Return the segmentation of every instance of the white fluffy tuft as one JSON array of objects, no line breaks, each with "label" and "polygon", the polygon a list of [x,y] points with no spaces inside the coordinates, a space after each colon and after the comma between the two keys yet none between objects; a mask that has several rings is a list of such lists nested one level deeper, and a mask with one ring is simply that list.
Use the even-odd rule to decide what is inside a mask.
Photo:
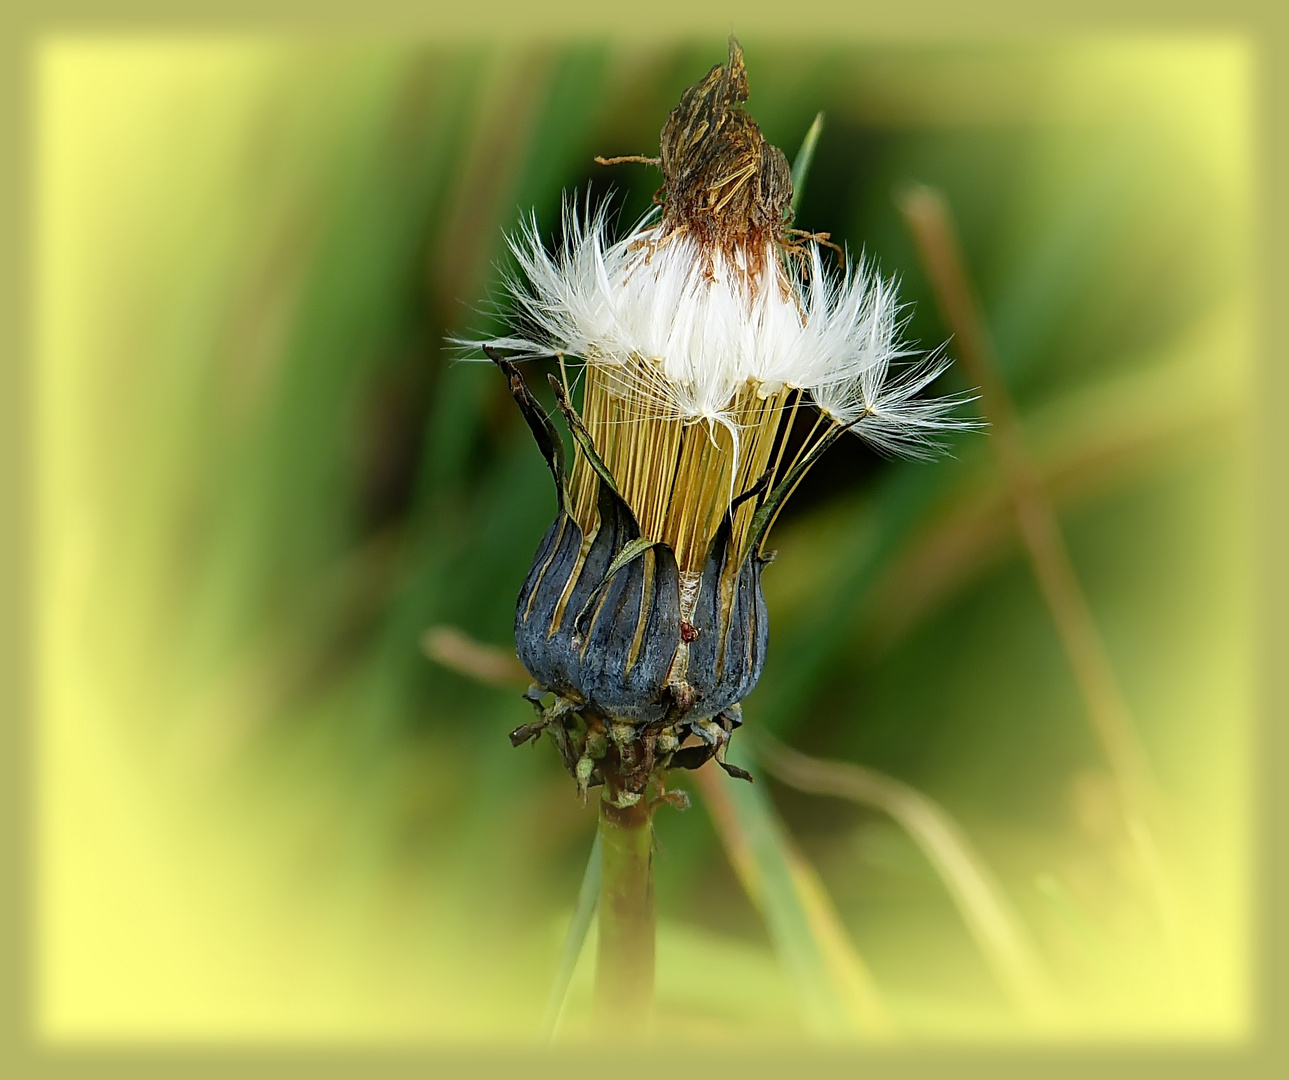
[{"label": "white fluffy tuft", "polygon": [[656,400],[659,416],[727,425],[737,438],[730,414],[736,394],[751,382],[771,393],[783,385],[806,392],[820,409],[883,452],[928,457],[947,433],[977,426],[951,414],[968,396],[918,397],[951,363],[941,350],[920,358],[901,338],[902,321],[894,281],[884,281],[864,259],[835,273],[824,266],[818,244],[806,243],[803,258],[783,261],[773,246],[767,248],[758,271],[750,274],[744,254],[702,249],[688,234],[662,235],[655,213],[643,219],[622,240],[610,242],[605,210],[580,213],[572,201],[563,210],[564,242],[553,256],[543,246],[534,216],[508,241],[520,274],[505,281],[526,335],[458,344],[473,347],[488,343],[523,359],[562,353],[603,370]]}]

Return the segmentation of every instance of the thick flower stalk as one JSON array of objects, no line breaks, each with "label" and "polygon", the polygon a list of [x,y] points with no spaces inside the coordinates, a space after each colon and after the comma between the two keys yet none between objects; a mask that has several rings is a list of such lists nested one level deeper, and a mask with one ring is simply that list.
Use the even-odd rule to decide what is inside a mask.
[{"label": "thick flower stalk", "polygon": [[[604,784],[602,823],[605,851],[647,853],[650,810],[665,794],[665,770],[697,767],[713,758],[734,776],[748,775],[724,760],[729,736],[741,724],[740,703],[756,685],[767,654],[768,618],[761,588],[767,532],[801,478],[835,440],[850,430],[882,451],[925,456],[944,433],[967,425],[951,415],[961,398],[918,396],[949,363],[940,353],[918,359],[900,339],[901,319],[895,288],[864,262],[826,269],[818,237],[791,230],[792,179],[788,163],[742,108],[749,91],[741,51],[731,38],[729,60],[686,91],[664,126],[657,160],[663,175],[657,210],[619,240],[610,240],[605,215],[565,206],[563,244],[553,256],[545,251],[534,219],[510,241],[519,272],[510,282],[516,330],[482,346],[500,367],[552,471],[560,510],[540,545],[518,600],[515,627],[517,654],[535,681],[529,695],[538,717],[511,734],[516,745],[549,731],[581,790]],[[557,356],[561,376],[550,380],[575,446],[570,470],[559,432],[526,386],[515,360]],[[606,904],[622,901],[640,920],[653,903],[631,888],[614,900],[607,861],[601,912],[601,961],[633,970],[651,963],[606,943]],[[580,410],[572,401],[580,380]]]}]

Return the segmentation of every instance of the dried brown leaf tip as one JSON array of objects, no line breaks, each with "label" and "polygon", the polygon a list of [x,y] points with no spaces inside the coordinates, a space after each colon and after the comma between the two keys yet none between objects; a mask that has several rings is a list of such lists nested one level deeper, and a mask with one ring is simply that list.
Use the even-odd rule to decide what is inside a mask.
[{"label": "dried brown leaf tip", "polygon": [[768,241],[783,242],[791,216],[792,182],[790,166],[783,152],[765,140],[757,124],[742,106],[750,94],[741,46],[731,35],[727,64],[714,66],[704,78],[686,90],[664,126],[660,142],[660,164],[664,174],[662,231],[690,231],[702,244],[730,250],[739,247],[760,252]]}]

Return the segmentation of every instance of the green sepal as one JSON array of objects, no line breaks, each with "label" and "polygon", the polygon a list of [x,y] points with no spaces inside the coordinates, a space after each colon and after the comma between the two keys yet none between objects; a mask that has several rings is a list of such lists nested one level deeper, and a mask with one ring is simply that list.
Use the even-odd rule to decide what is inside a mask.
[{"label": "green sepal", "polygon": [[757,552],[778,510],[804,474],[834,442],[864,417],[860,417],[850,423],[836,425],[806,454],[802,456],[770,493],[754,514],[749,527],[747,551]]},{"label": "green sepal", "polygon": [[565,475],[565,451],[561,437],[545,412],[533,396],[517,366],[489,345],[483,345],[483,352],[498,366],[507,377],[510,391],[516,401],[553,476],[560,510],[565,513],[571,512]]},{"label": "green sepal", "polygon": [[601,481],[620,499],[622,498],[611,473],[596,450],[593,440],[583,421],[569,401],[562,384],[553,374],[547,376],[554,391],[558,405],[569,425],[570,432],[578,446]]},{"label": "green sepal", "polygon": [[641,537],[630,542],[619,552],[606,572],[603,580],[606,583],[623,567],[648,550],[656,546],[661,542]]}]

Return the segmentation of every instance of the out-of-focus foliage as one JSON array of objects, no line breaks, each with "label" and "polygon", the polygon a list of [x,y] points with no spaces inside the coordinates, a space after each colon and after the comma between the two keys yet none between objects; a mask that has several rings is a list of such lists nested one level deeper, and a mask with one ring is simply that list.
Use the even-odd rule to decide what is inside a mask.
[{"label": "out-of-focus foliage", "polygon": [[[659,175],[640,166],[596,167],[592,156],[651,152],[678,92],[724,56],[724,43],[432,47],[400,44],[65,41],[48,44],[39,62],[36,561],[39,638],[39,1019],[57,1037],[525,1040],[536,1035],[595,825],[551,751],[513,751],[505,737],[529,706],[426,661],[418,641],[432,623],[507,645],[517,589],[553,509],[545,470],[495,370],[452,361],[445,335],[490,331],[504,233],[533,208],[546,234],[558,231],[561,191],[613,192],[624,223],[646,210]],[[913,335],[929,348],[946,337],[892,198],[906,180],[939,185],[954,208],[997,353],[1169,806],[1163,846],[1177,888],[1171,940],[1116,810],[1114,790],[1021,548],[985,436],[962,437],[952,459],[928,465],[881,461],[850,439],[808,478],[776,529],[766,588],[773,624],[769,665],[744,715],[804,751],[879,768],[937,799],[969,834],[1025,922],[1057,995],[1056,1027],[1070,1035],[1232,1035],[1246,1024],[1248,660],[1244,385],[1249,361],[1245,56],[1221,42],[789,47],[749,37],[750,111],[791,156],[818,110],[827,116],[798,218],[901,277]],[[881,815],[760,780],[757,806],[773,804],[829,894],[898,1034],[934,1037],[1030,1037],[937,876],[908,836]],[[701,807],[658,815],[659,1020],[680,1037],[797,1039],[810,1028],[798,988]],[[587,1026],[590,962],[581,959],[561,1030],[572,1039]]]}]

